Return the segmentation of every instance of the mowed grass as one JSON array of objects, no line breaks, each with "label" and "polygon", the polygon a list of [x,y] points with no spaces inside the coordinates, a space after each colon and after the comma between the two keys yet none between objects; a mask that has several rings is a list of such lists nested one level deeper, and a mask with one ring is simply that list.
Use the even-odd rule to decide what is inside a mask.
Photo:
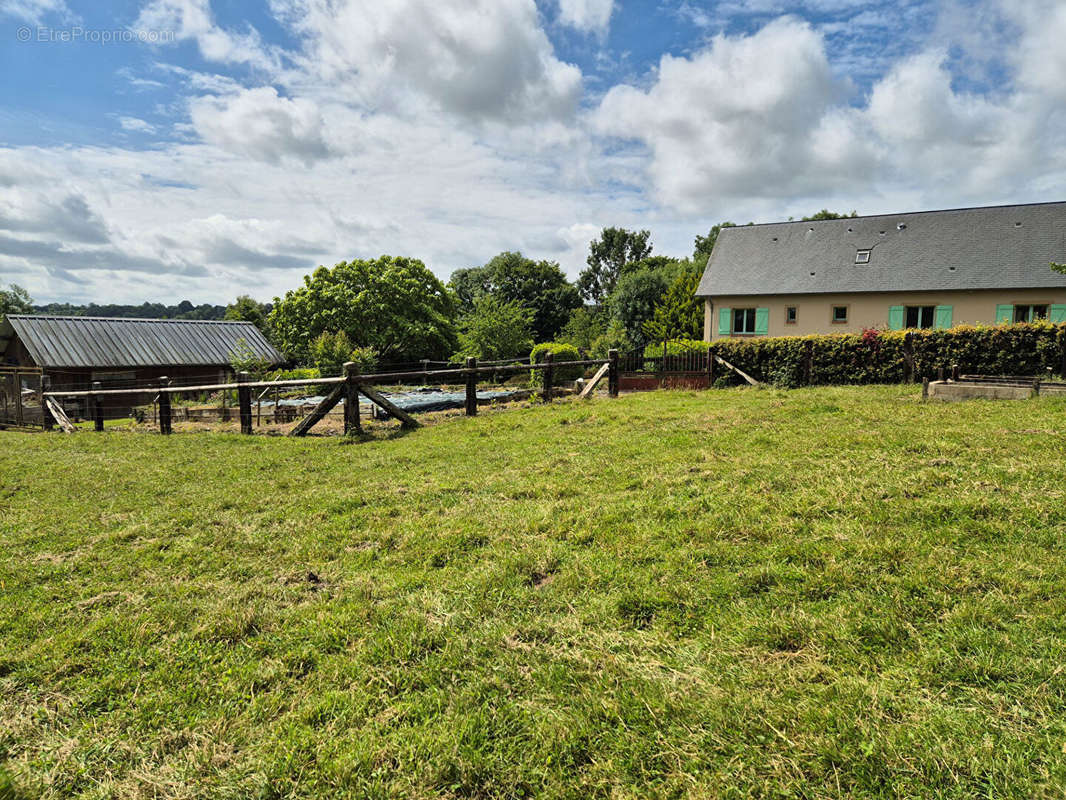
[{"label": "mowed grass", "polygon": [[1060,400],[924,405],[914,387],[647,393],[456,418],[401,436],[296,440],[216,434],[0,434],[0,764],[20,797],[288,797],[776,797],[1051,798],[1066,793],[1066,403]]}]

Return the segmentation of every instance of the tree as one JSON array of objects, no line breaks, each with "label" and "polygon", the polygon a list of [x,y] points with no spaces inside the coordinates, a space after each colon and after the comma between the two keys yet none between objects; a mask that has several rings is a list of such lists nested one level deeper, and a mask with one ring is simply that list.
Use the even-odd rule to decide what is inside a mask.
[{"label": "tree", "polygon": [[12,283],[7,290],[0,289],[0,316],[11,314],[27,314],[33,312],[33,302],[27,290],[20,286]]},{"label": "tree", "polygon": [[580,350],[590,352],[596,339],[606,332],[609,320],[609,316],[605,309],[588,306],[583,306],[574,310],[566,324],[557,337],[558,341],[572,344]]},{"label": "tree", "polygon": [[823,209],[810,216],[803,216],[800,221],[812,221],[829,220],[849,218],[854,218],[858,217],[857,211],[854,210],[849,214],[833,212],[823,208]]},{"label": "tree", "polygon": [[670,284],[662,270],[641,269],[626,273],[620,278],[608,301],[612,318],[620,324],[625,332],[626,338],[635,346],[639,346],[650,340],[643,324],[653,318],[656,306],[663,296]]},{"label": "tree", "polygon": [[505,302],[518,302],[533,313],[532,330],[535,340],[541,342],[553,340],[568,320],[571,311],[581,305],[580,293],[566,278],[558,263],[546,260],[534,261],[517,252],[504,252],[497,255],[482,267],[457,270],[449,280],[449,287],[454,294],[461,313],[472,313],[477,297],[488,295]]},{"label": "tree", "polygon": [[590,252],[587,258],[588,268],[580,273],[578,280],[578,288],[583,296],[595,304],[603,303],[614,289],[617,282],[627,264],[647,258],[651,254],[652,246],[648,240],[651,233],[647,230],[636,232],[620,228],[609,227],[602,230],[599,239],[590,241]]},{"label": "tree", "polygon": [[269,340],[270,336],[269,315],[273,307],[269,304],[259,303],[246,294],[237,297],[235,302],[226,307],[224,320],[252,322]]},{"label": "tree", "polygon": [[702,337],[703,321],[703,302],[695,295],[701,275],[697,272],[691,271],[679,275],[656,305],[653,317],[644,324],[645,333],[655,340],[674,339],[698,339]]},{"label": "tree", "polygon": [[532,331],[533,313],[519,302],[500,300],[489,295],[481,295],[475,300],[473,310],[463,318],[459,335],[459,349],[456,355],[460,357],[475,357],[482,360],[497,360],[518,357],[529,353],[534,344]]},{"label": "tree", "polygon": [[356,260],[339,263],[332,268],[320,267],[304,279],[304,285],[276,299],[269,320],[279,344],[293,358],[308,359],[311,342],[324,332],[344,332],[356,347],[373,347],[383,360],[408,361],[451,356],[457,344],[454,322],[455,310],[452,297],[441,282],[420,260],[402,257],[383,256],[375,260]]},{"label": "tree", "polygon": [[361,372],[365,373],[373,370],[376,365],[376,353],[372,347],[356,348],[343,330],[338,332],[323,332],[310,345],[309,359],[320,371],[324,375],[339,375],[345,362],[353,362],[357,364]]}]

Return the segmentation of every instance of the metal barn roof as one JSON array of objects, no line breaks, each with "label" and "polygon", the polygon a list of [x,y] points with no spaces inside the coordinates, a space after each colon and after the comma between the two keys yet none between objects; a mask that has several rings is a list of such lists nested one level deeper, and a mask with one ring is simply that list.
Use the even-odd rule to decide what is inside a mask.
[{"label": "metal barn roof", "polygon": [[242,338],[254,355],[275,365],[285,360],[251,322],[138,319],[41,315],[9,315],[0,327],[0,344],[16,334],[39,367],[75,367],[216,366],[228,365]]},{"label": "metal barn roof", "polygon": [[[1066,276],[1051,271],[1049,261],[1066,262],[1066,203],[1061,202],[882,215],[832,220],[777,223],[722,228],[697,291],[698,296],[949,290],[1006,289],[1066,287]],[[868,260],[860,264],[859,250],[869,250]]]}]

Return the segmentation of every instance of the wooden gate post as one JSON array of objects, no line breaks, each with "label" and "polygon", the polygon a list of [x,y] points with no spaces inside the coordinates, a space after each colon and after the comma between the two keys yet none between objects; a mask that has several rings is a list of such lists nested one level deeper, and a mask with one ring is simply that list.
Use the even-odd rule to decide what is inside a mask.
[{"label": "wooden gate post", "polygon": [[42,374],[40,381],[39,399],[42,412],[43,427],[47,431],[53,430],[55,422],[47,403],[45,396],[46,392],[50,391],[51,385],[50,376]]},{"label": "wooden gate post", "polygon": [[158,405],[160,433],[164,435],[169,435],[172,431],[171,400],[171,396],[168,390],[170,380],[164,376],[160,378],[160,388]]},{"label": "wooden gate post", "polygon": [[354,362],[346,362],[344,366],[345,384],[346,389],[343,402],[344,422],[344,434],[349,435],[362,433],[359,404],[358,376],[359,372],[358,364]]},{"label": "wooden gate post", "polygon": [[[102,398],[98,395],[91,395],[91,409],[93,417],[95,431],[100,432],[104,431],[103,406]],[[102,387],[101,381],[93,381],[91,385],[94,392],[100,391]]]},{"label": "wooden gate post", "polygon": [[476,357],[469,357],[466,359],[465,412],[467,416],[477,416],[477,398],[476,393],[478,373],[477,370],[477,361]]},{"label": "wooden gate post", "polygon": [[250,381],[250,374],[246,371],[239,371],[236,377],[238,384],[238,399],[241,433],[245,435],[252,435],[251,391],[250,388],[244,385]]},{"label": "wooden gate post", "polygon": [[552,398],[554,380],[553,357],[553,352],[546,352],[543,359],[543,398],[545,403],[550,403]]},{"label": "wooden gate post", "polygon": [[608,392],[610,397],[617,397],[619,392],[619,354],[617,349],[610,349],[608,352],[608,362],[609,366],[608,379]]},{"label": "wooden gate post", "polygon": [[960,368],[958,364],[953,364],[951,370],[952,380],[956,382],[960,381]]},{"label": "wooden gate post", "polygon": [[913,333],[907,332],[904,337],[903,350],[905,364],[904,377],[904,382],[909,383],[913,382],[915,378],[915,363],[913,353]]}]

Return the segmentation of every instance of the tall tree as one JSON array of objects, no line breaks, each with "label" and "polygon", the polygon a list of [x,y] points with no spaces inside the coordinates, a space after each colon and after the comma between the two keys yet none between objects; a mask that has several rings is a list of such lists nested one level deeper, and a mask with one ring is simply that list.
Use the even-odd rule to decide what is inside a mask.
[{"label": "tall tree", "polygon": [[614,290],[611,294],[608,303],[612,317],[623,327],[627,338],[633,345],[640,346],[650,339],[643,324],[654,316],[656,306],[660,301],[670,284],[662,271],[651,269],[640,269],[627,272],[620,277]]},{"label": "tall tree", "polygon": [[485,360],[495,360],[519,357],[529,353],[534,344],[532,330],[533,313],[517,301],[500,300],[489,295],[481,295],[474,302],[474,309],[462,319],[459,337],[460,346],[457,355],[474,357]]},{"label": "tall tree", "polygon": [[557,262],[544,260],[535,261],[524,256],[519,252],[501,252],[482,267],[457,270],[449,280],[449,287],[454,294],[461,313],[468,314],[472,312],[477,299],[482,296],[490,296],[501,302],[519,303],[532,313],[532,334],[538,342],[552,341],[566,323],[572,310],[581,306],[580,293],[568,280]]},{"label": "tall tree", "polygon": [[0,289],[0,316],[11,314],[25,314],[32,313],[33,309],[32,300],[27,290],[20,286],[12,283],[7,290]]},{"label": "tall tree", "polygon": [[617,282],[627,264],[647,258],[652,253],[652,245],[649,241],[650,233],[647,229],[636,232],[621,228],[609,227],[602,230],[599,239],[590,241],[590,251],[586,261],[588,266],[578,277],[578,287],[584,297],[595,304],[603,303],[614,289]]},{"label": "tall tree", "polygon": [[699,271],[686,271],[679,275],[656,304],[652,319],[644,323],[644,330],[654,340],[672,339],[698,339],[702,337],[703,321],[703,301],[695,295],[700,279]]},{"label": "tall tree", "polygon": [[850,214],[834,212],[824,208],[812,215],[802,217],[800,221],[812,221],[829,220],[849,218],[853,218],[858,217],[857,211],[853,210]]},{"label": "tall tree", "polygon": [[307,359],[311,342],[324,332],[336,333],[343,331],[355,347],[373,347],[383,361],[412,361],[425,358],[444,358],[454,353],[457,342],[454,323],[455,311],[452,297],[440,280],[418,259],[383,256],[375,260],[356,260],[339,263],[332,268],[320,267],[304,279],[304,285],[275,300],[269,319],[279,345],[294,358]]},{"label": "tall tree", "polygon": [[226,307],[224,320],[252,322],[266,337],[270,338],[271,333],[268,321],[269,314],[273,307],[269,304],[259,303],[246,294],[237,297],[235,302]]}]

